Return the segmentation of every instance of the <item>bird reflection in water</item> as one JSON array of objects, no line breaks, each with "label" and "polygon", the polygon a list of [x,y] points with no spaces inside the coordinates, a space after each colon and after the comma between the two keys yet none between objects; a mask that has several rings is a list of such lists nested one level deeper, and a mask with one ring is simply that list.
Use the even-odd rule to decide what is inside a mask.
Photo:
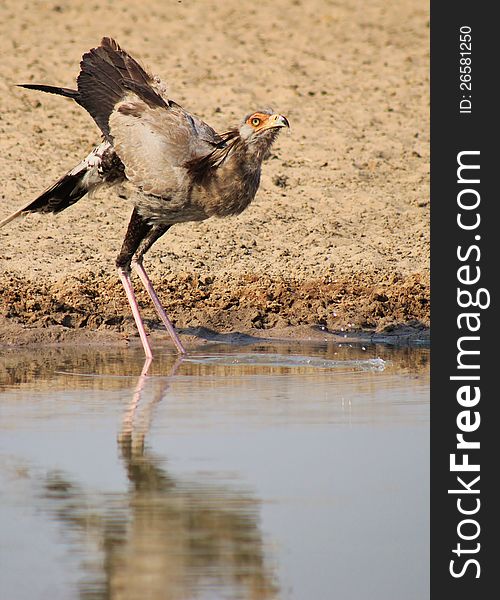
[{"label": "bird reflection in water", "polygon": [[168,377],[151,377],[147,375],[151,361],[146,361],[124,415],[118,439],[118,448],[130,484],[127,492],[100,495],[97,499],[92,493],[71,482],[60,472],[52,473],[46,482],[44,494],[55,517],[71,536],[73,549],[84,554],[81,561],[86,576],[80,583],[80,597],[96,599],[121,599],[182,600],[209,597],[226,597],[256,600],[278,598],[278,587],[271,568],[266,563],[262,534],[259,528],[258,500],[241,487],[182,480],[171,475],[162,465],[164,459],[151,452],[146,442],[155,406],[164,399],[182,365],[182,357],[174,364]]}]

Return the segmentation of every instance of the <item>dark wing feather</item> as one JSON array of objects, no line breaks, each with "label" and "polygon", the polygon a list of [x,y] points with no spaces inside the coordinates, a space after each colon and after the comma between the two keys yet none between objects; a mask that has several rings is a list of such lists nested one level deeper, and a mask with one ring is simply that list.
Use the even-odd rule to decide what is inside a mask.
[{"label": "dark wing feather", "polygon": [[81,70],[77,80],[79,96],[79,102],[92,116],[107,139],[112,142],[109,126],[109,117],[117,103],[125,97],[129,90],[133,91],[150,104],[158,106],[166,106],[166,102],[156,91],[153,86],[154,80],[138,63],[113,40],[105,37],[101,42],[100,46],[92,49],[82,56]]},{"label": "dark wing feather", "polygon": [[130,79],[123,79],[123,87],[133,92],[143,100],[150,108],[161,107],[168,108],[168,105],[162,97],[161,97],[149,86]]}]

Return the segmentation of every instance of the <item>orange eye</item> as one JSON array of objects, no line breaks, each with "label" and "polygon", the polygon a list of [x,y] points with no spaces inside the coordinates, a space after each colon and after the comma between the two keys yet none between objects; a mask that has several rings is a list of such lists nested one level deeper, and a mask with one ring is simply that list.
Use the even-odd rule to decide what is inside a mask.
[{"label": "orange eye", "polygon": [[258,127],[256,126],[260,125],[261,121],[259,118],[255,117],[253,119],[252,117],[251,123],[254,127]]}]

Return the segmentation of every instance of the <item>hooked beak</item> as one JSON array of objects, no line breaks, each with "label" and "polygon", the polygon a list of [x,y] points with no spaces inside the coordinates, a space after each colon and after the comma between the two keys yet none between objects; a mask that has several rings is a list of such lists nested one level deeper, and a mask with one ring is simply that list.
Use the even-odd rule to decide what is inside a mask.
[{"label": "hooked beak", "polygon": [[290,127],[288,119],[284,115],[276,114],[272,114],[269,118],[265,126],[265,129],[277,127]]}]

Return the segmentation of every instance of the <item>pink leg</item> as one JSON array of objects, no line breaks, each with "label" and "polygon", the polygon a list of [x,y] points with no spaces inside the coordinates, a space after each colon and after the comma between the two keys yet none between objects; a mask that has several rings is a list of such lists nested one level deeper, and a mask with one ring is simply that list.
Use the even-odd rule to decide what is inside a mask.
[{"label": "pink leg", "polygon": [[122,269],[118,269],[118,274],[126,293],[139,334],[145,353],[147,359],[152,359],[153,355],[139,310],[131,282],[129,273]]},{"label": "pink leg", "polygon": [[159,316],[170,335],[177,349],[180,354],[187,354],[176,332],[174,327],[168,317],[153,287],[152,283],[147,274],[141,262],[137,262],[133,261],[132,266],[136,271],[139,276],[151,299]]}]

